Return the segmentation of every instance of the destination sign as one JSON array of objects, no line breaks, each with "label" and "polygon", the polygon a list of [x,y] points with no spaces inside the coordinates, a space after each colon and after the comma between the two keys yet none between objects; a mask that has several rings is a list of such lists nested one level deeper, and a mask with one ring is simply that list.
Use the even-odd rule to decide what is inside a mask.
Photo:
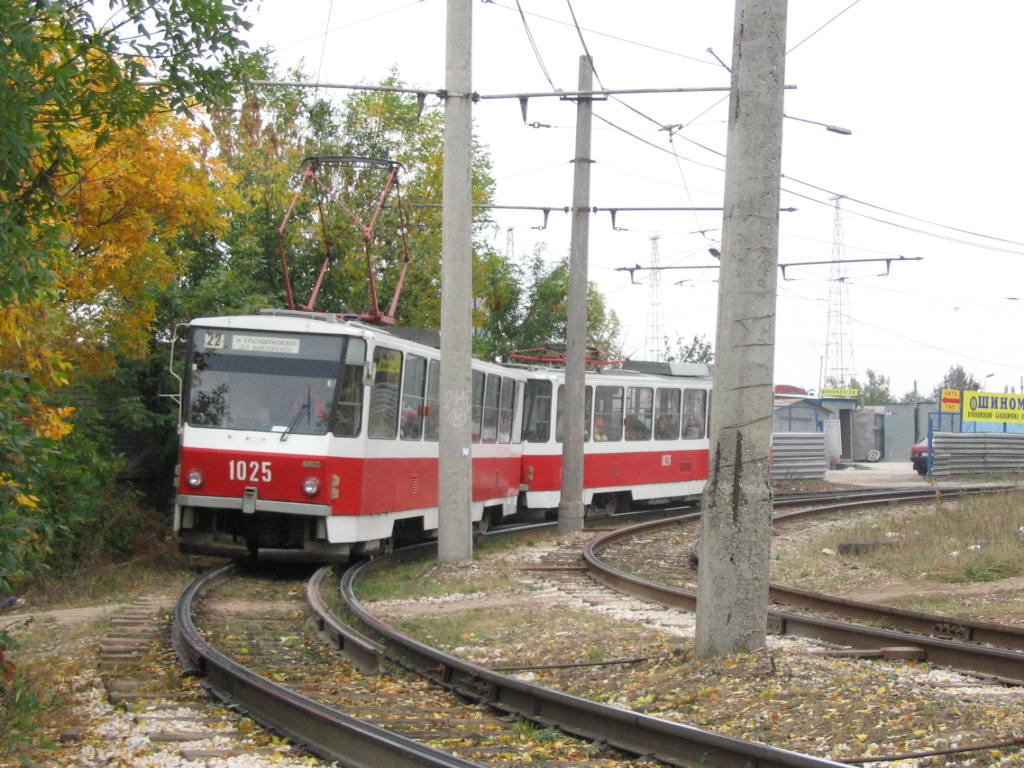
[{"label": "destination sign", "polygon": [[279,354],[297,355],[300,351],[300,339],[296,337],[284,337],[235,334],[232,338],[231,350],[240,351]]}]

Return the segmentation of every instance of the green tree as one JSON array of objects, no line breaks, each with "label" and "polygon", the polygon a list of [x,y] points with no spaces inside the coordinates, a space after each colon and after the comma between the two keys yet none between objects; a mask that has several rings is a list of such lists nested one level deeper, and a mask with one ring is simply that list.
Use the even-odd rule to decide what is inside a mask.
[{"label": "green tree", "polygon": [[[246,59],[238,32],[246,26],[239,13],[248,0],[113,0],[97,10],[90,1],[9,0],[0,4],[0,30],[5,48],[0,67],[3,95],[0,105],[0,225],[0,319],[0,577],[0,586],[7,585],[47,560],[66,563],[66,553],[53,549],[71,540],[106,510],[95,489],[113,477],[112,449],[82,433],[70,438],[72,408],[60,389],[73,381],[75,344],[86,330],[97,344],[118,345],[137,353],[147,329],[133,323],[131,340],[113,318],[144,318],[151,293],[136,257],[166,268],[160,238],[173,239],[172,228],[161,227],[169,209],[136,204],[141,199],[131,181],[132,152],[172,148],[154,126],[173,122],[167,112],[182,112],[222,100],[230,93],[238,66]],[[136,266],[117,272],[113,242],[133,230],[133,245],[121,238],[121,259]],[[99,254],[104,258],[102,270],[91,260]],[[147,139],[165,145],[156,149]]]},{"label": "green tree", "polygon": [[681,362],[704,363],[709,364],[713,362],[714,354],[714,348],[710,341],[703,335],[694,335],[691,341],[685,342],[682,337],[677,336],[674,350],[667,336],[664,340],[665,346],[665,359],[669,362]]},{"label": "green tree", "polygon": [[[543,249],[539,247],[523,271],[523,294],[520,323],[510,340],[519,349],[531,348],[549,344],[564,344],[566,338],[569,265],[567,256],[550,264],[543,258]],[[619,354],[621,326],[616,314],[609,308],[605,298],[592,282],[588,290],[587,323],[587,344],[613,356]]]},{"label": "green tree", "polygon": [[[382,159],[401,163],[400,191],[405,217],[400,219],[397,194],[388,198],[374,229],[373,262],[380,307],[386,312],[408,252],[409,262],[396,314],[402,326],[437,328],[440,320],[441,189],[443,157],[443,114],[438,105],[424,105],[412,94],[367,91],[354,94],[336,108],[307,88],[253,87],[234,107],[213,113],[212,129],[224,160],[235,176],[240,205],[232,212],[223,242],[211,239],[193,242],[193,257],[174,295],[167,299],[165,323],[201,315],[251,311],[264,306],[282,306],[285,301],[278,230],[293,202],[283,239],[296,305],[306,305],[330,245],[332,257],[314,307],[319,310],[359,314],[370,310],[364,238],[358,224],[369,225],[383,177],[379,168],[353,163],[325,163],[316,174],[324,186],[318,200],[315,183],[302,184],[303,159],[316,156]],[[494,186],[487,153],[477,145],[473,163],[474,202],[480,206],[474,238],[474,353],[493,360],[515,348],[564,340],[567,265],[564,261],[548,267],[538,253],[525,267],[495,251],[486,241],[486,205],[492,201]],[[619,333],[618,321],[595,288],[587,301],[591,344],[614,351]],[[259,55],[259,79],[279,80],[267,55]],[[404,86],[396,72],[381,84],[390,87]],[[300,83],[305,75],[300,71],[288,73],[287,80]]]},{"label": "green tree", "polygon": [[[225,240],[199,243],[176,302],[178,319],[202,314],[252,310],[264,306],[284,306],[285,296],[281,265],[282,243],[296,306],[308,305],[324,260],[330,260],[314,306],[317,310],[360,314],[371,310],[365,232],[372,226],[372,273],[376,281],[379,307],[386,313],[408,258],[408,267],[396,312],[398,323],[414,327],[438,327],[440,315],[441,174],[443,158],[443,113],[438,105],[422,105],[415,95],[381,91],[357,92],[336,106],[309,88],[260,86],[248,89],[239,103],[213,113],[212,128],[223,158],[236,175],[240,206],[233,212]],[[392,188],[378,216],[375,208],[389,169],[379,164],[328,160],[319,164],[314,177],[302,175],[311,158],[358,158],[399,163],[398,186]],[[490,203],[493,193],[489,159],[479,146],[475,152],[473,179],[475,203]],[[280,79],[266,53],[256,56],[259,79]],[[400,88],[403,83],[394,72],[381,85]],[[287,80],[302,82],[306,77],[300,70],[287,74]],[[486,256],[483,246],[476,246],[478,257]]]},{"label": "green tree", "polygon": [[932,393],[932,399],[939,400],[941,396],[942,389],[971,390],[979,390],[981,385],[974,375],[967,372],[961,365],[957,364],[952,366],[940,382],[934,389]]},{"label": "green tree", "polygon": [[[0,59],[0,82],[4,82],[4,97],[0,103],[0,204],[0,251],[8,255],[0,264],[0,299],[33,297],[49,283],[52,265],[62,257],[66,227],[57,179],[78,169],[80,148],[67,141],[72,134],[90,133],[93,148],[105,145],[114,132],[132,126],[157,110],[185,110],[198,103],[214,103],[227,97],[244,45],[237,32],[246,26],[239,13],[249,0],[112,0],[104,9],[93,9],[93,2],[41,2],[37,0],[10,0],[0,4],[0,29],[6,54]],[[159,87],[138,87],[145,80],[160,81]]]},{"label": "green tree", "polygon": [[871,369],[867,369],[867,384],[861,390],[861,399],[863,404],[868,405],[878,405],[892,403],[894,399],[890,389],[890,378]]},{"label": "green tree", "polygon": [[522,271],[516,264],[492,249],[484,245],[474,265],[473,286],[474,303],[473,314],[474,335],[473,340],[473,354],[480,358],[494,360],[517,348],[519,337],[519,331],[524,309],[522,305],[523,299]]}]

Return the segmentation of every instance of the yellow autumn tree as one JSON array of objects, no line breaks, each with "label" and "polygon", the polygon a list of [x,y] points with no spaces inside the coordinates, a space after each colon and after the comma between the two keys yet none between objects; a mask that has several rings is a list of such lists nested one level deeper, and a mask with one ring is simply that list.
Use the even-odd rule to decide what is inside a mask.
[{"label": "yellow autumn tree", "polygon": [[179,245],[181,234],[220,233],[226,222],[233,198],[229,174],[221,162],[208,156],[208,136],[198,125],[170,112],[152,116],[131,130],[118,132],[112,141],[88,155],[82,147],[77,154],[86,158],[75,175],[64,178],[63,198],[75,217],[67,222],[68,252],[56,269],[61,317],[69,344],[59,346],[63,358],[87,374],[104,370],[113,351],[132,356],[145,354],[158,295],[178,278],[187,255]]},{"label": "yellow autumn tree", "polygon": [[[76,375],[93,375],[109,369],[116,353],[137,357],[146,353],[158,293],[175,280],[187,255],[177,243],[185,232],[216,233],[223,227],[233,198],[229,174],[220,162],[209,157],[207,135],[198,124],[166,111],[152,116],[130,129],[115,130],[110,141],[97,148],[93,133],[84,131],[64,137],[80,160],[75,169],[55,180],[67,215],[59,224],[64,234],[64,250],[50,262],[56,278],[46,290],[28,302],[12,302],[0,307],[0,369],[23,371],[47,389],[70,384]],[[60,437],[66,429],[62,422],[67,410],[37,409],[38,426],[52,437]]]}]

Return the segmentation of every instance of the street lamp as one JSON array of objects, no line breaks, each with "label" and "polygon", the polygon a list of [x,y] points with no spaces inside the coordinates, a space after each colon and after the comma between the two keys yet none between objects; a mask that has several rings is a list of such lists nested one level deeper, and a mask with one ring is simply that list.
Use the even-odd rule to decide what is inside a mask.
[{"label": "street lamp", "polygon": [[852,130],[850,129],[807,119],[783,114],[785,118],[799,121],[823,127],[828,131],[842,135],[852,135]]}]

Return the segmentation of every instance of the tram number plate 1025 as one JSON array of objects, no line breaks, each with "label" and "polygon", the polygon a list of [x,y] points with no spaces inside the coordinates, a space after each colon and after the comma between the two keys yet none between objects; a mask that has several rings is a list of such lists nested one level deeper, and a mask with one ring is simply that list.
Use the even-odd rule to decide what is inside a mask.
[{"label": "tram number plate 1025", "polygon": [[259,461],[233,460],[229,462],[229,479],[233,481],[254,482],[270,482],[272,478],[272,461]]}]

